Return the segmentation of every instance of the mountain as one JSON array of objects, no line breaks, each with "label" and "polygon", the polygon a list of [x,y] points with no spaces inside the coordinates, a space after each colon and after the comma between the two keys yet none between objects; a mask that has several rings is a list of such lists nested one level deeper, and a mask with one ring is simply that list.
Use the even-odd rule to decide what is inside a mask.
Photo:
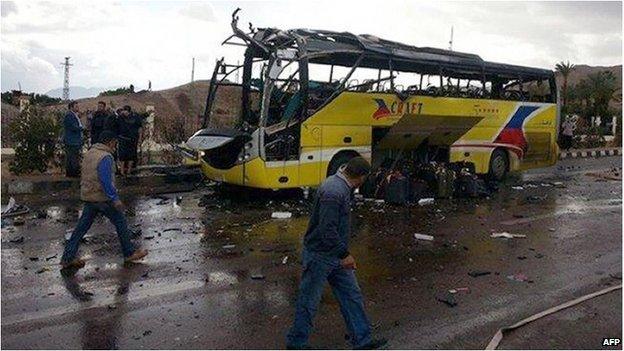
[{"label": "mountain", "polygon": [[[615,75],[618,85],[622,85],[622,65],[610,66],[593,66],[583,65],[579,64],[574,66],[574,68],[570,74],[568,80],[568,85],[574,85],[578,84],[581,80],[585,78],[589,75],[597,72],[606,71],[612,72]],[[562,79],[561,75],[557,72],[557,82],[559,85],[562,84]]]},{"label": "mountain", "polygon": [[[78,99],[94,97],[98,96],[99,93],[106,90],[108,90],[111,88],[96,87],[92,87],[88,88],[80,86],[70,86],[70,99]],[[60,98],[62,97],[63,88],[58,88],[47,91],[45,94],[51,97]]]}]

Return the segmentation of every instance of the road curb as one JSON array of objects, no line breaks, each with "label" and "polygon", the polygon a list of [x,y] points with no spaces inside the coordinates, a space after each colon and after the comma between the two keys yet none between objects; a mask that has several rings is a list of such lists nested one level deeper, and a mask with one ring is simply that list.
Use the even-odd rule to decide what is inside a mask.
[{"label": "road curb", "polygon": [[[166,170],[159,170],[160,172],[152,174],[133,176],[126,178],[117,177],[117,185],[121,188],[132,186],[138,186],[146,188],[152,188],[171,184],[186,183],[195,183],[202,180],[202,175],[199,168],[182,167],[180,168],[170,168]],[[70,189],[80,189],[80,179],[68,179],[47,180],[20,180],[18,179],[2,183],[2,193],[9,195],[43,194],[48,193],[57,192]]]},{"label": "road curb", "polygon": [[621,148],[606,148],[602,149],[588,149],[578,150],[564,151],[560,152],[560,159],[575,158],[603,157],[614,156],[621,156],[622,152]]}]

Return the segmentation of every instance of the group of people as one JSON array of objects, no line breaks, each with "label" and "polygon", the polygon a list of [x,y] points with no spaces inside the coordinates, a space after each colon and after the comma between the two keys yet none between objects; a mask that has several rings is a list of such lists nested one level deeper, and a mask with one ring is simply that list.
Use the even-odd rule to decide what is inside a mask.
[{"label": "group of people", "polygon": [[[121,175],[125,176],[134,172],[138,162],[138,144],[141,130],[144,120],[127,105],[114,112],[109,108],[103,100],[97,103],[97,109],[93,114],[89,122],[89,139],[91,147],[100,142],[103,132],[107,131],[113,134],[118,142],[116,149],[112,151],[113,157],[119,164],[118,170]],[[63,124],[63,140],[65,148],[65,155],[66,177],[80,177],[80,164],[82,157],[82,151],[84,143],[85,128],[79,116],[80,112],[78,102],[73,101],[68,104],[68,110],[64,117]]]},{"label": "group of people", "polygon": [[86,263],[76,256],[80,242],[100,213],[114,224],[120,241],[123,254],[126,262],[138,261],[147,255],[147,250],[135,248],[131,240],[131,235],[124,212],[124,207],[115,187],[116,159],[120,160],[122,176],[128,174],[136,164],[138,142],[142,120],[129,106],[125,106],[114,114],[106,106],[106,102],[98,101],[98,107],[90,121],[90,146],[83,157],[82,153],[85,128],[80,120],[78,103],[73,101],[68,104],[68,110],[63,121],[66,162],[66,176],[71,177],[80,177],[80,197],[84,204],[82,213],[75,228],[66,244],[61,261],[61,269],[82,268]]}]

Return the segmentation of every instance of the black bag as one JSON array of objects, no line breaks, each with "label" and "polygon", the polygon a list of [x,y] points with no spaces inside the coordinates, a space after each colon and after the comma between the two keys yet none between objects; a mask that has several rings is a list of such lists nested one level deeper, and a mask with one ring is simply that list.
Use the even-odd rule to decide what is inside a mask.
[{"label": "black bag", "polygon": [[387,203],[396,204],[405,204],[408,202],[409,194],[409,180],[402,175],[394,173],[389,176],[387,182],[385,186],[384,198]]},{"label": "black bag", "polygon": [[423,180],[418,178],[412,180],[410,186],[410,200],[411,202],[415,202],[421,199],[422,198],[429,197],[428,195],[429,191],[429,187],[427,183]]},{"label": "black bag", "polygon": [[441,198],[450,198],[453,194],[455,183],[455,172],[441,165],[437,168],[436,173],[436,187],[435,192],[436,197]]},{"label": "black bag", "polygon": [[477,180],[478,180],[475,176],[470,174],[460,175],[457,179],[455,183],[455,196],[461,198],[472,198],[479,196]]}]

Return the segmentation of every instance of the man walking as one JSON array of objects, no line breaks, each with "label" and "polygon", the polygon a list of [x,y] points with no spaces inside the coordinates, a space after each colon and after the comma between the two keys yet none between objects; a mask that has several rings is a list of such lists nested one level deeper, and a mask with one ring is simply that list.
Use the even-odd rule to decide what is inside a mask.
[{"label": "man walking", "polygon": [[115,135],[109,131],[103,131],[100,135],[100,142],[95,144],[86,152],[82,167],[81,189],[80,194],[81,199],[84,203],[83,211],[78,223],[65,247],[61,263],[62,268],[81,268],[85,265],[84,261],[76,256],[81,240],[90,228],[98,214],[102,214],[114,224],[121,244],[122,252],[126,262],[140,260],[149,253],[144,249],[136,249],[130,240],[130,233],[125,216],[122,211],[124,207],[118,196],[114,183],[114,165],[112,153],[116,145]]},{"label": "man walking", "polygon": [[362,157],[354,157],[334,175],[327,178],[318,190],[307,231],[304,237],[303,254],[303,272],[297,300],[294,322],[287,336],[287,348],[292,349],[307,348],[308,339],[311,332],[313,319],[320,301],[325,282],[328,281],[338,302],[348,330],[351,344],[357,349],[376,349],[386,344],[386,339],[372,339],[370,323],[365,313],[362,294],[355,275],[356,264],[354,257],[348,252],[348,242],[350,227],[350,219],[351,197],[353,190],[361,186],[370,170],[370,164]]},{"label": "man walking", "polygon": [[138,148],[138,142],[143,121],[139,115],[133,112],[130,106],[126,105],[122,109],[120,117],[118,120],[119,136],[119,143],[118,156],[121,163],[121,174],[125,176],[133,172],[138,160],[137,150]]},{"label": "man walking", "polygon": [[82,144],[82,133],[84,128],[78,115],[78,105],[76,101],[73,101],[68,104],[68,110],[63,119],[65,155],[66,175],[68,177],[80,177],[80,167]]},{"label": "man walking", "polygon": [[106,103],[103,101],[99,101],[97,105],[97,109],[93,115],[90,124],[90,132],[91,146],[99,142],[99,138],[101,133],[106,130],[109,123],[108,119],[110,118],[107,110],[106,109]]}]

